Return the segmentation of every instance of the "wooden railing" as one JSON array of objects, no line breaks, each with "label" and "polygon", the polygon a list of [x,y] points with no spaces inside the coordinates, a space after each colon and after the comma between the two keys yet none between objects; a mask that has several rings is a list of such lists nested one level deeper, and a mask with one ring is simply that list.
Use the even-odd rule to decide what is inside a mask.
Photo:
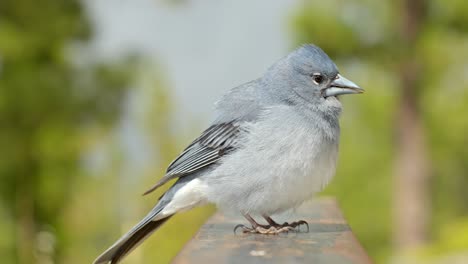
[{"label": "wooden railing", "polygon": [[309,233],[303,225],[300,232],[293,232],[277,235],[263,235],[243,234],[239,231],[235,235],[233,229],[236,224],[242,223],[247,224],[245,219],[233,217],[226,217],[219,213],[210,218],[197,234],[184,248],[172,262],[178,264],[195,263],[240,263],[244,264],[253,263],[303,263],[336,264],[368,264],[372,262],[354,235],[343,217],[335,200],[330,198],[321,198],[303,205],[292,214],[282,218],[274,219],[279,222],[286,220],[306,220],[309,225]]}]

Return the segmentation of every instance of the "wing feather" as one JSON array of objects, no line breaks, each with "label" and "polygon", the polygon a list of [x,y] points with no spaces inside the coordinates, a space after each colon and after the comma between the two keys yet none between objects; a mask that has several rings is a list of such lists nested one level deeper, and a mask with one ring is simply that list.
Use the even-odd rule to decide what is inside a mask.
[{"label": "wing feather", "polygon": [[233,150],[237,147],[240,135],[247,131],[241,128],[243,122],[233,121],[229,122],[214,124],[202,133],[202,135],[195,140],[169,165],[165,175],[152,187],[144,193],[145,195],[153,191],[167,182],[172,179],[185,176],[208,166],[214,165],[220,158]]}]

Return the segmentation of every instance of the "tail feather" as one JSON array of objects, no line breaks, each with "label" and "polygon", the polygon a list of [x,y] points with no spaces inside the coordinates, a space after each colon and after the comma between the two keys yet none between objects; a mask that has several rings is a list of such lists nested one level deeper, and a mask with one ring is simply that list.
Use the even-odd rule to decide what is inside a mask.
[{"label": "tail feather", "polygon": [[154,220],[149,219],[139,224],[133,229],[119,240],[107,250],[96,259],[92,264],[102,264],[110,262],[112,264],[117,264],[124,257],[134,249],[141,243],[150,235],[155,231],[166,221],[171,217],[169,217],[153,221]]},{"label": "tail feather", "polygon": [[[200,203],[203,199],[199,197],[198,184],[201,183],[195,182],[189,185],[188,185],[198,174],[196,173],[179,179],[160,199],[156,206],[136,225],[96,259],[92,264],[106,264],[110,262],[112,264],[117,264],[128,254],[134,249],[171,217],[173,213],[191,208]],[[179,191],[180,195],[176,195]],[[168,205],[170,207],[165,210]],[[178,198],[173,200],[177,196]]]}]

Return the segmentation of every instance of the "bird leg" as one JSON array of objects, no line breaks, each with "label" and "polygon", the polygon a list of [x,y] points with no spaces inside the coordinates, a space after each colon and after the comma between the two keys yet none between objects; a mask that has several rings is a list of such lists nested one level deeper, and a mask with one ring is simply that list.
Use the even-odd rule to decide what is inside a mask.
[{"label": "bird leg", "polygon": [[268,222],[269,225],[274,227],[278,229],[282,229],[282,228],[290,230],[294,230],[295,228],[299,226],[304,225],[307,227],[307,232],[309,232],[309,226],[307,222],[303,220],[296,221],[291,223],[286,222],[282,224],[280,224],[273,220],[270,216],[266,215],[262,215],[264,219]]},{"label": "bird leg", "polygon": [[234,229],[234,234],[238,228],[242,228],[243,233],[248,233],[269,234],[277,234],[285,231],[283,231],[277,232],[279,231],[277,228],[270,225],[263,225],[258,223],[248,214],[243,214],[244,217],[250,222],[251,226],[252,227],[248,227],[242,224],[237,225]]}]

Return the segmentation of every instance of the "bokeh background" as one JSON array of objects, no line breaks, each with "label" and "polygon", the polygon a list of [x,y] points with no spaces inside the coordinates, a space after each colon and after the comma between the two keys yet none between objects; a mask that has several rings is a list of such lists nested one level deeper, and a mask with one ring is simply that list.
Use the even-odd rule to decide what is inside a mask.
[{"label": "bokeh background", "polygon": [[[303,43],[317,43],[334,59],[343,74],[366,89],[364,95],[343,98],[342,138],[338,171],[334,181],[323,193],[337,198],[350,225],[370,256],[378,263],[468,263],[468,58],[468,2],[463,0],[406,0],[392,1],[350,0],[277,0],[217,0],[0,0],[0,254],[2,263],[89,263],[152,207],[160,193],[142,197],[141,193],[163,175],[165,167],[211,120],[214,101],[227,89],[257,77],[272,63]],[[127,258],[126,263],[167,263],[215,209],[209,206],[178,215]]]}]

